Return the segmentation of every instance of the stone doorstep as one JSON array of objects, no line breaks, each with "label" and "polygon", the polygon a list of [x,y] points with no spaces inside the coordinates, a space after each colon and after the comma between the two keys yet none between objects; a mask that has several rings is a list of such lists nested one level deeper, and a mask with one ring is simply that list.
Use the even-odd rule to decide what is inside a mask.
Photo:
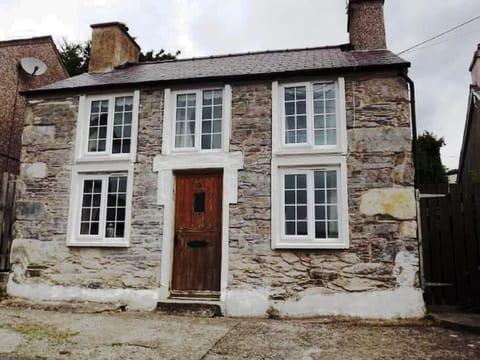
[{"label": "stone doorstep", "polygon": [[158,302],[157,303],[156,311],[164,314],[209,317],[220,317],[224,315],[224,312],[221,303],[218,301],[195,299],[166,299]]}]

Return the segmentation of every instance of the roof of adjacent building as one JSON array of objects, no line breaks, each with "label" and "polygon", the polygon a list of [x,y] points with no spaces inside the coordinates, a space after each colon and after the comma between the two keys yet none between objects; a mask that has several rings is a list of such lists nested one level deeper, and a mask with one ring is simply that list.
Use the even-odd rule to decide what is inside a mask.
[{"label": "roof of adjacent building", "polygon": [[44,87],[27,92],[32,93],[54,92],[95,88],[109,88],[122,86],[145,85],[166,82],[206,81],[223,80],[227,78],[256,78],[269,76],[306,74],[315,73],[323,74],[344,71],[369,70],[388,67],[408,68],[411,64],[388,50],[354,51],[348,50],[348,45],[338,45],[325,47],[245,53],[176,60],[130,64],[106,73],[87,73],[54,83]]},{"label": "roof of adjacent building", "polygon": [[459,161],[457,181],[458,183],[462,180],[462,176],[464,175],[465,158],[467,154],[467,148],[470,137],[472,122],[476,120],[473,117],[474,107],[476,107],[477,102],[480,101],[480,88],[473,85],[471,85],[468,103],[466,121],[465,125],[463,138]]}]

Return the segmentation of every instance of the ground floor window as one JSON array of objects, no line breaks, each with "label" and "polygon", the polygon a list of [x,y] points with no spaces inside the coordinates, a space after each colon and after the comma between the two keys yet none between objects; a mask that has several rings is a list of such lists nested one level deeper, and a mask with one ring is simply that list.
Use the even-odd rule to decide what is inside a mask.
[{"label": "ground floor window", "polygon": [[307,165],[309,159],[305,159],[305,165],[289,165],[287,161],[282,165],[274,166],[272,170],[272,247],[277,248],[341,248],[348,247],[348,217],[346,179],[345,167],[343,163],[325,165],[319,164]]},{"label": "ground floor window", "polygon": [[129,216],[131,204],[131,178],[128,171],[118,172],[78,172],[73,174],[72,189],[76,189],[71,199],[70,214],[70,226],[69,245],[105,246],[112,245],[128,245]]}]

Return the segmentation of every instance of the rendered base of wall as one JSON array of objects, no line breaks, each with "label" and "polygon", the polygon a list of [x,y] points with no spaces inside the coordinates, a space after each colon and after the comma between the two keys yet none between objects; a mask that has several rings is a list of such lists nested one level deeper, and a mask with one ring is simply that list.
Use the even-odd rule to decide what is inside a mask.
[{"label": "rendered base of wall", "polygon": [[119,303],[126,304],[128,308],[134,310],[151,311],[156,308],[158,300],[158,290],[154,289],[146,289],[142,290],[132,289],[91,289],[76,287],[71,287],[57,286],[42,284],[18,284],[10,279],[7,285],[7,293],[9,296],[22,298],[34,301],[57,301],[61,302],[78,301],[87,301],[103,303]]},{"label": "rendered base of wall", "polygon": [[277,301],[269,300],[269,291],[247,290],[230,290],[226,295],[226,316],[248,316],[257,317],[272,313],[287,317],[338,316],[346,316],[379,319],[414,318],[423,317],[425,313],[424,301],[421,290],[410,287],[400,287],[396,289],[353,293],[322,294],[308,293],[297,300]]},{"label": "rendered base of wall", "polygon": [[[423,317],[425,310],[421,290],[408,287],[401,287],[391,290],[374,291],[358,293],[320,294],[306,294],[297,301],[270,301],[268,291],[250,290],[228,290],[222,307],[226,316],[266,317],[272,311],[280,316],[291,317],[305,317],[329,315],[351,316],[355,317],[384,319],[403,318],[414,318]],[[7,285],[7,292],[10,296],[23,298],[33,301],[87,301],[105,303],[119,303],[126,304],[128,308],[134,310],[151,311],[155,309],[160,298],[158,289],[139,290],[131,289],[88,289],[77,287],[67,287],[42,284],[18,284],[10,279]]]}]

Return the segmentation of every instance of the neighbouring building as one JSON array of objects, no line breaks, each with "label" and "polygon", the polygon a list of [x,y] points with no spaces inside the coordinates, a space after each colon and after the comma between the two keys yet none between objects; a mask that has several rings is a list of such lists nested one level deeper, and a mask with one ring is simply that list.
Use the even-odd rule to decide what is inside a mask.
[{"label": "neighbouring building", "polygon": [[[19,173],[19,163],[21,148],[21,138],[23,127],[23,121],[25,117],[25,100],[23,96],[18,96],[18,92],[37,88],[64,79],[68,77],[55,44],[50,36],[0,41],[0,92],[1,96],[0,115],[0,132],[1,136],[0,147],[0,169],[9,168],[10,172]],[[34,57],[44,62],[47,66],[47,71],[40,76],[31,76],[20,69],[19,64],[20,60],[27,57]],[[9,157],[11,161],[7,167],[7,161]]]},{"label": "neighbouring building", "polygon": [[121,303],[136,309],[155,309],[158,303],[217,303],[227,316],[304,316],[334,314],[380,318],[422,316],[424,307],[418,280],[418,250],[412,155],[411,103],[407,73],[410,64],[386,49],[382,0],[351,0],[348,6],[350,44],[304,49],[261,52],[138,64],[139,47],[123,24],[114,22],[93,25],[90,72],[25,93],[29,106],[25,120],[22,165],[44,164],[47,172],[40,178],[24,173],[19,184],[16,231],[12,252],[13,269],[8,286],[8,294],[36,301],[87,301]]},{"label": "neighbouring building", "polygon": [[[3,272],[10,269],[9,259],[10,247],[12,238],[11,234],[15,189],[15,177],[20,173],[21,138],[26,105],[25,98],[19,95],[19,91],[23,91],[40,87],[64,79],[68,77],[54,42],[50,36],[0,41],[0,186],[0,250],[0,286],[3,281]],[[25,72],[19,65],[20,61],[25,58],[34,58],[39,60],[47,66],[46,71],[40,76],[33,76]],[[36,164],[29,164],[24,170],[29,173],[42,170]]]},{"label": "neighbouring building", "polygon": [[480,43],[474,54],[470,69],[472,80],[469,91],[469,97],[467,107],[467,114],[464,133],[457,178],[457,183],[468,186],[474,183],[480,183],[480,157],[478,151],[480,147],[480,113],[479,109],[480,91]]}]

